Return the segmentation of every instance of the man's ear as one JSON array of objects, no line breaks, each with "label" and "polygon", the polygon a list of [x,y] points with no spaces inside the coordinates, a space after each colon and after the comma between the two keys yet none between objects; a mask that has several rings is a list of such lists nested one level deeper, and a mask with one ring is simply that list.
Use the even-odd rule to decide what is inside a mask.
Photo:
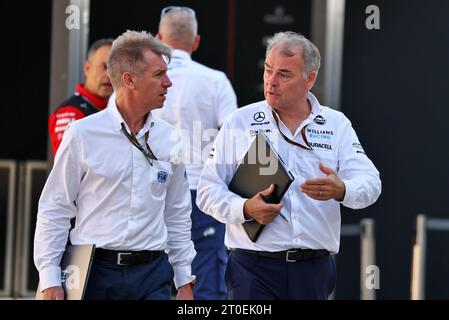
[{"label": "man's ear", "polygon": [[308,78],[306,82],[307,90],[311,90],[316,80],[317,76],[317,72],[316,71],[313,71],[309,72]]},{"label": "man's ear", "polygon": [[200,35],[196,35],[198,36],[195,36],[194,42],[192,46],[192,53],[198,50],[200,43],[200,39],[201,41]]},{"label": "man's ear", "polygon": [[91,67],[91,62],[88,60],[87,59],[84,63],[83,67],[83,71],[84,71],[85,78],[87,78],[87,75]]},{"label": "man's ear", "polygon": [[125,87],[129,88],[130,89],[135,89],[135,85],[131,73],[127,72],[124,72],[122,75],[122,81]]}]

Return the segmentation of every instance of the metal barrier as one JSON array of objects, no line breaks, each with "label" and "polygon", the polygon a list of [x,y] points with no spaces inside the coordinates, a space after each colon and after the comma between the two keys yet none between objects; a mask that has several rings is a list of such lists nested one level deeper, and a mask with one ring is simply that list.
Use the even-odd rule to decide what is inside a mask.
[{"label": "metal barrier", "polygon": [[411,300],[425,300],[425,286],[426,264],[427,231],[449,231],[449,219],[428,218],[423,214],[417,215],[416,228],[416,235],[415,242],[413,246],[412,270],[411,283]]},{"label": "metal barrier", "polygon": [[4,297],[11,296],[13,285],[13,270],[12,266],[13,256],[13,234],[15,203],[16,178],[17,170],[15,161],[1,160],[0,163],[0,247],[0,275],[4,274],[0,281],[0,296]]},{"label": "metal barrier", "polygon": [[376,300],[376,288],[369,288],[366,284],[367,270],[372,266],[376,266],[375,243],[375,238],[374,219],[362,219],[359,226],[358,224],[343,225],[341,229],[341,236],[344,237],[360,236],[360,254],[361,258],[360,271],[360,300]]},{"label": "metal barrier", "polygon": [[16,230],[15,271],[16,269],[14,292],[14,297],[29,297],[34,296],[38,283],[38,273],[34,266],[33,255],[34,229],[36,222],[38,203],[39,198],[47,177],[48,164],[44,161],[27,161],[19,164],[19,201]]}]

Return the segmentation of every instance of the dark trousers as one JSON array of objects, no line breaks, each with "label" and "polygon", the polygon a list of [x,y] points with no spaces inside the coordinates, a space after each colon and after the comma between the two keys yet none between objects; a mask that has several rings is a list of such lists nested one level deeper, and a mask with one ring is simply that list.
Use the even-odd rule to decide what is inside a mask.
[{"label": "dark trousers", "polygon": [[196,205],[196,191],[191,189],[192,207],[192,238],[197,254],[192,263],[192,272],[196,277],[196,283],[193,289],[194,300],[222,300],[226,299],[226,287],[224,277],[228,256],[227,249],[224,244],[225,225],[214,219],[214,218],[202,212]]},{"label": "dark trousers", "polygon": [[164,253],[154,260],[148,263],[129,266],[121,266],[111,262],[102,260],[95,258],[93,262],[85,295],[85,300],[171,300],[171,284],[173,277],[173,270],[168,261],[167,255]]},{"label": "dark trousers", "polygon": [[232,251],[230,255],[226,272],[226,284],[228,288],[228,300],[323,300],[327,299],[335,286],[336,276],[336,272],[334,262],[330,255],[318,258],[293,262],[288,262],[284,260],[260,256],[240,251],[238,252]]}]

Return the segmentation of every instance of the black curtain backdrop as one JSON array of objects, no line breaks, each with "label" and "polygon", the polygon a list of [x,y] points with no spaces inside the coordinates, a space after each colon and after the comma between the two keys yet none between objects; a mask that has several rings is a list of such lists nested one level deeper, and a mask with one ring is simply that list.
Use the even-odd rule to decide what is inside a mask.
[{"label": "black curtain backdrop", "polygon": [[51,24],[52,0],[30,1],[14,1],[0,0],[0,10],[2,17],[0,21],[0,37],[2,41],[2,48],[0,52],[0,58],[2,62],[2,76],[0,80],[1,97],[0,102],[0,159],[15,159],[22,160],[29,159],[42,160],[46,159],[47,137],[47,126],[49,94]]},{"label": "black curtain backdrop", "polygon": [[[374,0],[346,1],[346,10],[342,100],[342,111],[350,118],[367,153],[380,171],[384,191],[376,204],[363,211],[363,216],[376,219],[376,232],[378,265],[380,269],[380,287],[378,299],[409,299],[410,293],[412,247],[414,239],[416,215],[423,212],[431,217],[448,218],[449,176],[449,152],[447,146],[449,110],[447,106],[449,83],[449,1],[437,0],[425,2],[416,0],[400,1]],[[427,269],[426,276],[426,297],[430,299],[448,299],[449,267],[449,255],[445,248],[449,240],[449,233],[431,231],[428,235]],[[342,239],[339,269],[347,269],[356,275],[359,271],[352,260],[359,252],[358,239]],[[339,272],[342,298],[351,298],[358,293],[359,282],[351,280],[348,272]],[[364,11],[368,5],[377,5],[380,10],[380,30],[366,30],[365,21],[368,16]],[[360,220],[360,213],[345,209],[342,216],[344,224]]]}]

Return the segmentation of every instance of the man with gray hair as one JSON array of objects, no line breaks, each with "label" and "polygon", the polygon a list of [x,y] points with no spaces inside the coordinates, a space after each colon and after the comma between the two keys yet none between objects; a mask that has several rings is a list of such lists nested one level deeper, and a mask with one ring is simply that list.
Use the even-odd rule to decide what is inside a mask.
[{"label": "man with gray hair", "polygon": [[[225,242],[231,251],[226,272],[229,299],[326,299],[334,288],[336,275],[332,254],[338,253],[340,237],[340,204],[355,209],[367,207],[376,201],[381,191],[381,183],[377,169],[366,155],[350,122],[342,113],[321,105],[310,91],[316,79],[320,65],[320,55],[315,45],[303,36],[293,32],[279,32],[268,42],[263,80],[265,100],[241,108],[226,120],[215,141],[214,148],[215,152],[205,165],[199,182],[197,203],[199,208],[226,224]],[[295,179],[279,204],[265,203],[264,197],[270,195],[276,187],[272,184],[249,199],[242,198],[227,189],[237,167],[238,162],[247,151],[255,134],[264,133]],[[266,226],[256,241],[250,241],[241,223],[253,219]],[[231,134],[238,130],[242,135]]]},{"label": "man with gray hair", "polygon": [[156,110],[155,114],[178,128],[183,134],[186,167],[192,202],[192,237],[197,254],[192,264],[192,270],[198,279],[194,288],[194,298],[200,300],[221,300],[226,298],[226,289],[224,277],[228,254],[224,242],[225,227],[222,223],[200,211],[195,203],[198,182],[204,163],[214,139],[225,118],[237,109],[236,95],[227,77],[223,72],[209,68],[192,60],[191,56],[199,47],[200,39],[195,11],[189,7],[169,6],[162,10],[158,33],[157,37],[173,48],[173,56],[168,68],[168,74],[173,82],[173,86],[168,93],[164,108]]},{"label": "man with gray hair", "polygon": [[84,299],[170,299],[173,276],[178,292],[177,299],[192,299],[192,285],[195,279],[191,272],[191,265],[195,252],[190,233],[191,223],[191,208],[189,190],[182,158],[181,138],[174,127],[151,114],[152,110],[163,106],[168,89],[172,84],[167,75],[167,62],[171,56],[171,49],[166,45],[146,32],[127,31],[113,42],[107,64],[110,79],[116,93],[115,99],[110,100],[106,109],[90,117],[71,123],[68,127],[40,199],[35,237],[34,259],[40,276],[40,287],[46,299],[63,299],[64,295],[61,285],[61,270],[59,266],[68,236],[71,218],[76,217],[76,225],[70,232],[71,244],[96,244],[96,250]]}]

